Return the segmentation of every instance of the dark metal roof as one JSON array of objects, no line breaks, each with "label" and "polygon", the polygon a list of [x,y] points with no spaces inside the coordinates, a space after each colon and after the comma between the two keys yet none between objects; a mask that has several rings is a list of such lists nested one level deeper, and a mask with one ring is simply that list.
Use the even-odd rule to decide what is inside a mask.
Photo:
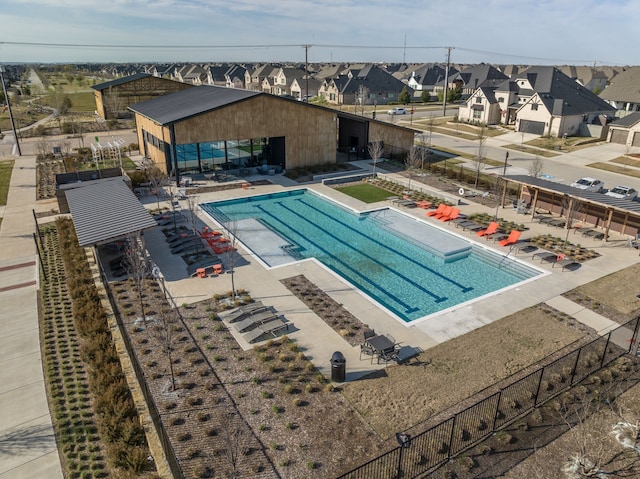
[{"label": "dark metal roof", "polygon": [[120,78],[92,86],[92,89],[100,91],[119,85],[127,83],[138,80],[144,78],[152,76],[151,74],[145,73],[138,73],[133,75]]},{"label": "dark metal roof", "polygon": [[66,196],[80,246],[86,246],[108,242],[132,233],[157,226],[156,222],[125,183],[121,177],[92,182],[88,185],[78,184],[77,188],[71,188],[66,191]]},{"label": "dark metal roof", "polygon": [[197,86],[188,89],[136,104],[129,107],[129,109],[162,125],[168,125],[222,107],[260,95],[264,95],[265,93],[240,89],[214,86]]},{"label": "dark metal roof", "polygon": [[588,202],[630,213],[640,215],[640,202],[633,201],[628,199],[620,199],[608,196],[602,193],[584,191],[576,188],[543,179],[525,175],[513,175],[504,177],[508,180],[550,191],[563,195],[567,195]]}]

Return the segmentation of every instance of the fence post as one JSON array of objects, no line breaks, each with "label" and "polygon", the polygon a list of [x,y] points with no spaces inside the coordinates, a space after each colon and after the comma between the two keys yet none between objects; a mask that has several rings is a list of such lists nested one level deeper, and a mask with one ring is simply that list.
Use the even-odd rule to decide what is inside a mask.
[{"label": "fence post", "polygon": [[612,331],[610,331],[607,336],[607,340],[604,348],[600,366],[600,368],[603,368],[605,359],[606,358],[608,345],[610,341],[611,337]]},{"label": "fence post", "polygon": [[636,344],[637,344],[638,332],[640,324],[640,317],[636,317],[636,323],[632,337],[630,341],[630,345],[629,348],[628,353],[631,353]]},{"label": "fence post", "polygon": [[449,460],[452,456],[452,452],[451,454],[452,449],[452,445],[453,443],[456,424],[457,419],[458,415],[456,413],[453,418],[452,430],[451,431],[450,437],[447,454]]},{"label": "fence post", "polygon": [[502,393],[502,389],[501,388],[498,392],[498,399],[495,412],[494,414],[494,418],[492,426],[492,432],[495,431],[497,421],[498,413],[500,409],[500,405]]},{"label": "fence post", "polygon": [[583,349],[583,346],[579,348],[575,363],[573,367],[569,384],[570,387],[571,385],[572,387],[575,376],[577,369],[578,363],[581,353]]},{"label": "fence post", "polygon": [[545,367],[543,366],[540,370],[541,372],[536,391],[533,402],[534,406],[537,406],[538,403],[537,402],[541,386],[543,376],[544,376]]}]

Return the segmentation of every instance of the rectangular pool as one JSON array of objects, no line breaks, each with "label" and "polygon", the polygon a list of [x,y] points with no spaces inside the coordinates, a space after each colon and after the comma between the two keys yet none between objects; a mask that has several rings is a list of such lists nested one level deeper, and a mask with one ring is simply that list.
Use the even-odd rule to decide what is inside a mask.
[{"label": "rectangular pool", "polygon": [[273,267],[311,258],[315,259],[404,321],[409,322],[515,285],[540,275],[540,271],[453,234],[395,210],[387,208],[361,213],[357,213],[307,190],[294,190],[285,192],[202,204],[201,208],[216,221],[235,233],[239,240],[268,266]]}]

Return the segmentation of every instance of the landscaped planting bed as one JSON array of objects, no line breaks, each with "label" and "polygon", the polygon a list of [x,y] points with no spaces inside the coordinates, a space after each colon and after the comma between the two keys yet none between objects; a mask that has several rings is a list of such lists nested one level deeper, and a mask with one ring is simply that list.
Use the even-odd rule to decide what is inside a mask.
[{"label": "landscaped planting bed", "polygon": [[122,371],[118,355],[112,342],[107,321],[88,267],[84,249],[79,247],[70,219],[58,219],[55,228],[48,227],[43,230],[44,246],[43,264],[46,276],[42,283],[42,342],[46,379],[55,429],[64,467],[70,477],[110,477],[119,475],[124,477],[153,476],[153,464],[147,460],[149,453],[127,382]]},{"label": "landscaped planting bed", "polygon": [[81,358],[79,341],[73,319],[71,299],[68,293],[63,261],[60,254],[57,230],[53,227],[41,228],[44,247],[43,268],[46,273],[46,280],[42,280],[40,326],[42,351],[47,388],[54,427],[62,464],[70,478],[93,477],[97,478],[109,476],[109,471],[93,408],[93,399],[89,389],[89,382],[86,365]]},{"label": "landscaped planting bed", "polygon": [[207,301],[172,309],[164,299],[160,287],[149,279],[144,290],[146,320],[141,317],[141,310],[133,284],[126,281],[110,284],[128,334],[180,465],[186,477],[231,477],[235,470],[239,477],[332,478],[391,445],[378,437],[306,357],[295,341],[285,337],[260,344],[244,352],[216,314],[232,304],[224,294]]}]

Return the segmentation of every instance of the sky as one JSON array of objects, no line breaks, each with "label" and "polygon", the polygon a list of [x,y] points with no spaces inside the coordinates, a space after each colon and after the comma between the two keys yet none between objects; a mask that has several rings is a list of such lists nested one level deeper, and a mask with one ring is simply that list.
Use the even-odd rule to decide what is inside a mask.
[{"label": "sky", "polygon": [[458,0],[454,1],[398,0],[86,0],[0,0],[0,63],[49,62],[53,63],[114,62],[170,63],[177,62],[224,62],[305,61],[305,49],[309,62],[445,62],[449,51],[452,63],[615,65],[640,65],[640,0]]}]

